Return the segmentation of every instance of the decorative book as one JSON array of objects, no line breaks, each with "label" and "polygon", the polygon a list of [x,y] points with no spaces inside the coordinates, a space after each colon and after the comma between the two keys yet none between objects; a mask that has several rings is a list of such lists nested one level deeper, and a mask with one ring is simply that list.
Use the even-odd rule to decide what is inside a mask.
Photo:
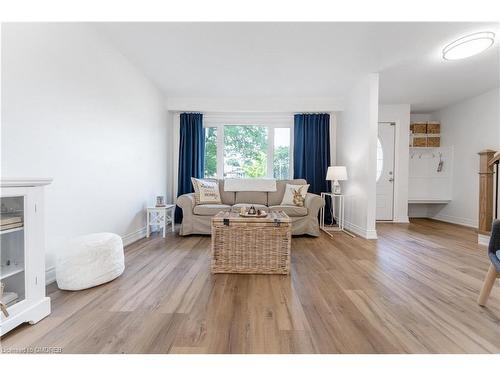
[{"label": "decorative book", "polygon": [[15,223],[3,225],[2,224],[0,228],[3,232],[3,230],[13,229],[18,227],[22,227],[24,223],[20,222],[19,223]]},{"label": "decorative book", "polygon": [[21,223],[22,225],[22,216],[15,215],[9,214],[2,214],[0,218],[0,225],[2,226],[17,223]]}]

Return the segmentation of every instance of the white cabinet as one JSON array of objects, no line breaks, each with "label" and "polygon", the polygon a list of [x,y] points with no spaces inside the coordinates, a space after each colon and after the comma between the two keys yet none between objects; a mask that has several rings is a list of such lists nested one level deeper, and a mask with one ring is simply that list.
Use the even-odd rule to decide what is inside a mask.
[{"label": "white cabinet", "polygon": [[50,314],[50,300],[45,294],[44,211],[43,213],[44,203],[43,194],[44,186],[50,183],[52,179],[1,179],[0,215],[1,224],[0,265],[0,280],[3,293],[0,297],[8,315],[0,311],[0,337],[25,321],[33,325]]}]

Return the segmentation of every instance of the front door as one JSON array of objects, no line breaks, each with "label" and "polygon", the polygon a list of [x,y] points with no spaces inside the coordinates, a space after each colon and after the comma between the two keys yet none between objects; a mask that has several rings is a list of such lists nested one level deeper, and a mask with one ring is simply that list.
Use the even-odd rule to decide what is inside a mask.
[{"label": "front door", "polygon": [[380,220],[393,221],[394,193],[394,161],[395,139],[395,123],[381,122],[378,126],[377,157],[377,168],[376,199],[377,203],[376,210],[376,220]]}]

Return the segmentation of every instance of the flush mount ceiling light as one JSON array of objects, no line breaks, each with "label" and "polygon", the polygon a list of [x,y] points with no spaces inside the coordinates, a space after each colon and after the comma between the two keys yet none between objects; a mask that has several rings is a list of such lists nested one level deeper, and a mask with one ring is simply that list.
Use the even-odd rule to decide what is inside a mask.
[{"label": "flush mount ceiling light", "polygon": [[465,36],[447,45],[442,51],[444,60],[454,60],[463,59],[480,53],[492,46],[494,43],[495,34],[492,32],[479,32]]}]

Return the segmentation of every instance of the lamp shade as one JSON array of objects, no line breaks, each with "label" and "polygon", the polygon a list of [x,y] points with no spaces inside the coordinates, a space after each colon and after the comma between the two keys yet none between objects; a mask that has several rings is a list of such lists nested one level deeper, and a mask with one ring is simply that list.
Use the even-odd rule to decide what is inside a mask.
[{"label": "lamp shade", "polygon": [[347,175],[347,171],[345,166],[330,166],[327,171],[326,180],[335,180],[339,181],[348,179]]}]

